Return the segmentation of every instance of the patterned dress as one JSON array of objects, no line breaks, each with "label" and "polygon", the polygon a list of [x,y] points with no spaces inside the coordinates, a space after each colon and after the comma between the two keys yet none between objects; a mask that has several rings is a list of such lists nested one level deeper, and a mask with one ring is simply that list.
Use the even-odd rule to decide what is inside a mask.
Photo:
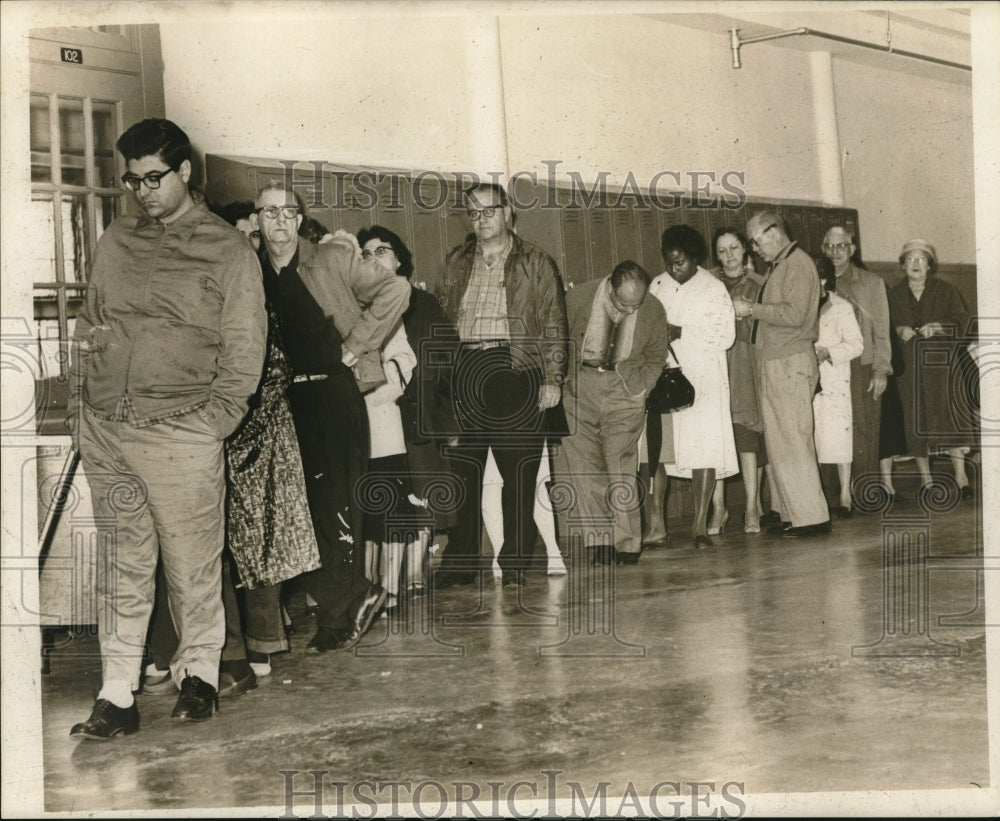
[{"label": "patterned dress", "polygon": [[250,409],[242,424],[227,442],[227,543],[238,569],[242,587],[257,588],[275,584],[320,567],[320,557],[307,499],[301,458],[293,420],[285,392],[291,382],[291,370],[282,345],[277,316],[269,308],[269,330],[265,370],[256,394],[250,399]]}]

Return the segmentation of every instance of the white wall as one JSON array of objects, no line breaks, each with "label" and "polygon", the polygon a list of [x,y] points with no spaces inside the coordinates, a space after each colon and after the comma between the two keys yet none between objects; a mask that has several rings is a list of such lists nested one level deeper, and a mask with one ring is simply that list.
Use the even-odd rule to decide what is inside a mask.
[{"label": "white wall", "polygon": [[[237,9],[231,17],[193,25],[190,16],[160,22],[167,115],[183,125],[201,152],[433,169],[483,171],[484,157],[498,158],[501,149],[484,151],[481,130],[497,121],[499,81],[489,72],[493,19],[394,14],[339,17],[335,6],[319,6],[312,20],[256,19]],[[742,171],[750,197],[821,202],[822,195],[815,141],[809,54],[772,44],[755,45],[752,63],[737,72],[730,67],[727,34],[708,33],[636,15],[529,15],[501,17],[499,27],[508,170],[545,172],[544,160],[560,160],[559,172],[578,171],[586,180],[604,170],[620,182],[631,170],[640,183],[661,171],[692,171]],[[975,263],[970,85],[939,83],[908,74],[833,60],[846,206],[859,209],[866,259],[892,261],[906,237],[921,235],[936,243],[944,262]]]},{"label": "white wall", "polygon": [[943,83],[836,60],[834,71],[846,203],[859,208],[865,259],[895,261],[905,240],[922,236],[936,246],[941,263],[975,263],[975,226],[971,86]]}]

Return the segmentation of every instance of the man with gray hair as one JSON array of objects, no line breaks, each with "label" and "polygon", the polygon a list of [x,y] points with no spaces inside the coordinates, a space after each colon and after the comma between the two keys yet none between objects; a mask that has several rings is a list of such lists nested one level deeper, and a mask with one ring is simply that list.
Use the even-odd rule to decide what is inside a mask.
[{"label": "man with gray hair", "polygon": [[765,438],[767,442],[773,505],[781,515],[781,522],[772,531],[787,538],[807,537],[830,532],[829,513],[821,487],[814,442],[813,398],[818,380],[818,365],[814,347],[818,334],[818,312],[820,296],[820,280],[813,260],[790,239],[783,219],[775,212],[766,210],[751,217],[747,224],[747,235],[762,259],[771,265],[757,303],[734,299],[736,317],[750,319],[758,373],[758,387]]},{"label": "man with gray hair", "polygon": [[267,298],[279,321],[286,352],[294,374],[288,396],[301,452],[308,499],[323,567],[302,577],[307,590],[318,601],[317,630],[306,651],[315,654],[354,647],[373,622],[385,602],[386,590],[366,579],[363,570],[362,510],[356,497],[357,484],[367,470],[368,440],[367,412],[361,391],[384,380],[379,350],[398,325],[409,300],[410,284],[373,260],[364,261],[353,246],[338,241],[316,246],[297,235],[304,214],[292,193],[278,181],[259,191],[251,223],[262,235],[261,261]]},{"label": "man with gray hair", "polygon": [[[864,347],[861,356],[851,360],[851,391],[853,426],[853,456],[852,475],[855,481],[867,474],[879,474],[879,436],[882,395],[892,372],[889,311],[886,287],[881,277],[856,266],[852,260],[857,249],[853,238],[843,226],[834,226],[827,231],[822,246],[823,254],[833,262],[836,278],[836,293],[851,304],[862,333]],[[840,509],[840,516],[848,515]]]}]

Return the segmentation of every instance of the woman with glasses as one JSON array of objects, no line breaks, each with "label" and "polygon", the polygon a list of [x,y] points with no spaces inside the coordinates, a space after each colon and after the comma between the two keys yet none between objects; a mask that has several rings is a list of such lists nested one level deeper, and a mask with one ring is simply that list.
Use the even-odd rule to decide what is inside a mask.
[{"label": "woman with glasses", "polygon": [[[448,527],[454,522],[445,514],[436,518],[427,509],[427,496],[442,488],[442,478],[448,473],[440,453],[441,439],[455,431],[449,391],[444,383],[447,374],[434,367],[434,352],[457,342],[457,333],[434,297],[418,287],[413,286],[408,307],[402,317],[403,338],[416,355],[415,367],[387,373],[400,387],[388,414],[398,417],[400,428],[393,430],[394,442],[385,467],[397,471],[400,490],[417,502],[408,507],[408,518],[418,525],[403,538],[383,542],[381,554],[382,585],[398,598],[400,587],[407,598],[424,595],[426,585],[426,561],[433,529]],[[360,230],[357,237],[363,258],[373,259],[385,269],[409,280],[414,270],[412,255],[400,237],[389,229],[376,225]],[[372,427],[373,457],[377,434],[374,423]],[[388,344],[383,359],[391,358]],[[375,412],[386,414],[386,408]],[[401,571],[405,581],[400,583]]]},{"label": "woman with glasses", "polygon": [[708,512],[717,479],[737,473],[737,461],[730,408],[730,392],[726,353],[735,340],[735,321],[733,305],[725,286],[701,265],[708,255],[708,248],[701,234],[687,224],[669,227],[662,236],[661,251],[667,270],[652,281],[649,292],[659,298],[666,311],[672,348],[678,364],[695,388],[695,402],[691,407],[671,414],[673,446],[672,460],[664,466],[667,475],[692,479],[694,503],[693,539],[696,548],[713,546],[707,531]]},{"label": "woman with glasses", "polygon": [[965,466],[965,457],[972,442],[972,434],[960,432],[957,421],[972,409],[962,406],[962,397],[955,396],[955,384],[949,363],[961,363],[969,328],[970,314],[960,293],[955,287],[935,276],[938,263],[935,247],[920,238],[905,243],[898,259],[906,277],[889,290],[890,322],[903,348],[904,370],[897,382],[902,402],[903,422],[909,451],[915,458],[922,482],[921,493],[928,493],[933,487],[929,456],[936,453],[946,453],[951,459],[956,483],[962,499],[973,498]]},{"label": "woman with glasses", "polygon": [[[735,445],[737,451],[746,501],[744,516],[744,532],[748,534],[760,533],[760,518],[763,514],[760,491],[763,468],[767,463],[757,391],[756,371],[751,340],[751,323],[740,320],[736,322],[736,341],[727,352],[730,392],[730,407]],[[714,233],[711,250],[717,266],[715,270],[731,297],[756,302],[765,280],[754,271],[746,237],[734,227],[722,227]],[[708,531],[709,536],[720,533],[729,517],[725,502],[725,481],[717,479],[712,503],[713,515]]]}]

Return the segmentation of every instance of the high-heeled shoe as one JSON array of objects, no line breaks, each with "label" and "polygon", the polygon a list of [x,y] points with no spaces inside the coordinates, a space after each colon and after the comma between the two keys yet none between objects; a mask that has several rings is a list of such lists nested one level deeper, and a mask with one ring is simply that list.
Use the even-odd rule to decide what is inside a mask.
[{"label": "high-heeled shoe", "polygon": [[758,534],[761,532],[760,519],[759,515],[751,518],[749,512],[746,512],[744,520],[744,532],[747,534]]},{"label": "high-heeled shoe", "polygon": [[725,526],[729,519],[728,511],[725,511],[722,518],[717,526],[708,526],[707,531],[708,535],[719,535],[723,531]]}]

